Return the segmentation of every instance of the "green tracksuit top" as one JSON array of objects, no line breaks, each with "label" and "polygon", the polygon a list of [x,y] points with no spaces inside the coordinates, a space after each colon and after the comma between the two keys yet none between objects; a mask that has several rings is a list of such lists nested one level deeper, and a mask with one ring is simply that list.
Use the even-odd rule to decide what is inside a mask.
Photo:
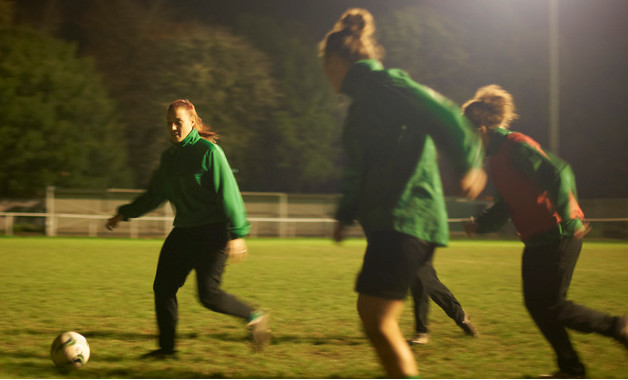
[{"label": "green tracksuit top", "polygon": [[173,204],[176,212],[174,227],[191,227],[215,223],[226,223],[231,239],[245,237],[250,230],[244,203],[235,178],[224,153],[219,146],[200,137],[197,129],[193,129],[183,141],[173,145],[162,154],[160,165],[153,173],[147,190],[130,204],[119,207],[118,212],[126,220],[144,215],[168,199]]},{"label": "green tracksuit top", "polygon": [[343,128],[342,141],[347,158],[342,187],[342,195],[335,218],[346,225],[359,221],[367,235],[373,232],[395,230],[441,246],[447,245],[449,238],[446,207],[437,162],[436,144],[450,158],[457,176],[462,177],[469,169],[482,166],[483,153],[479,136],[469,122],[454,103],[430,89],[415,82],[403,71],[396,69],[385,70],[378,60],[361,60],[351,66],[342,84],[342,91],[353,99]]}]

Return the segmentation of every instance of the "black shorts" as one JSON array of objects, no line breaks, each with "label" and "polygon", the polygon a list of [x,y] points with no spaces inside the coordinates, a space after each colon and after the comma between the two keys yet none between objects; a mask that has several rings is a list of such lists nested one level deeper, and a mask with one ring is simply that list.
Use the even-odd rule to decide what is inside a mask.
[{"label": "black shorts", "polygon": [[355,289],[358,293],[371,296],[388,299],[403,300],[406,296],[412,280],[420,267],[431,259],[434,253],[435,244],[424,241],[410,235],[394,231],[387,231],[367,234],[367,246],[361,271],[358,276]]}]

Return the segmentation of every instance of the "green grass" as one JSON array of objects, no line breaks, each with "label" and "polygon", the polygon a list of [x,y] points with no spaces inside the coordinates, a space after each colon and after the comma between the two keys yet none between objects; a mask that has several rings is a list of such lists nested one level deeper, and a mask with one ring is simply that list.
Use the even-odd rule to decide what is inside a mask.
[{"label": "green grass", "polygon": [[[190,378],[205,377],[250,378],[365,378],[382,377],[383,373],[371,348],[361,331],[355,307],[354,279],[360,265],[365,241],[351,240],[339,246],[325,240],[306,240],[249,239],[250,256],[247,261],[226,268],[223,287],[243,299],[272,311],[274,338],[272,345],[258,354],[252,351],[244,326],[239,320],[205,310],[197,301],[194,275],[179,292],[179,361],[145,362],[137,358],[156,346],[152,283],[161,240],[7,237],[0,240],[0,377],[5,378]],[[553,354],[525,311],[521,298],[520,261],[522,244],[514,242],[454,241],[449,248],[437,250],[435,266],[442,281],[451,288],[482,334],[478,339],[469,339],[434,303],[430,312],[431,343],[423,347],[413,347],[423,378],[511,378],[532,377],[555,369]],[[574,277],[569,298],[590,307],[616,314],[627,313],[628,275],[628,244],[586,242]],[[628,378],[627,350],[610,339],[594,334],[587,335],[573,332],[573,341],[593,378]],[[93,353],[85,369],[67,374],[57,372],[49,357],[49,347],[56,335],[68,329],[86,335]],[[403,331],[410,337],[414,327],[409,304],[400,321]]]}]

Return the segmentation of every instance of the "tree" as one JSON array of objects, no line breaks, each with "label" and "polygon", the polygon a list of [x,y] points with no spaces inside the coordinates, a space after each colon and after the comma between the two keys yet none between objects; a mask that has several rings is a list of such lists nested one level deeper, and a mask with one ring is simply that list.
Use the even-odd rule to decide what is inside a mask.
[{"label": "tree", "polygon": [[466,95],[468,79],[461,81],[468,74],[469,54],[465,48],[464,41],[460,39],[462,32],[460,27],[452,19],[442,16],[438,10],[426,3],[420,5],[394,10],[377,23],[378,37],[385,50],[384,62],[386,66],[402,68],[408,72],[413,79],[434,89],[452,98],[462,98]]},{"label": "tree", "polygon": [[244,14],[238,21],[235,29],[259,48],[266,52],[273,61],[272,75],[277,81],[278,90],[281,95],[279,104],[272,114],[272,122],[269,126],[268,140],[272,142],[271,162],[273,171],[268,174],[273,178],[272,187],[265,190],[301,192],[322,191],[333,191],[340,174],[338,167],[340,156],[340,135],[342,127],[342,110],[330,86],[324,76],[315,41],[305,38],[298,25],[265,17]]},{"label": "tree", "polygon": [[277,101],[276,84],[270,74],[270,62],[267,56],[240,37],[235,36],[223,28],[173,22],[161,2],[119,1],[97,1],[94,8],[86,18],[90,26],[89,52],[95,55],[113,93],[119,101],[126,126],[126,134],[129,144],[129,161],[135,172],[137,186],[144,186],[157,164],[162,151],[169,146],[165,125],[166,104],[177,98],[187,98],[194,103],[200,116],[222,136],[219,142],[227,154],[232,166],[238,170],[238,178],[243,188],[251,188],[264,179],[258,164],[260,157],[252,153],[251,146],[267,134],[264,125]]},{"label": "tree", "polygon": [[48,185],[68,187],[105,187],[128,184],[128,172],[125,167],[126,158],[124,140],[115,117],[114,105],[90,61],[77,58],[75,46],[52,38],[29,28],[0,28],[0,161],[3,167],[0,173],[0,196],[27,196],[40,192]]},{"label": "tree", "polygon": [[0,27],[6,27],[10,26],[13,22],[15,11],[15,5],[13,2],[6,0],[0,0]]}]

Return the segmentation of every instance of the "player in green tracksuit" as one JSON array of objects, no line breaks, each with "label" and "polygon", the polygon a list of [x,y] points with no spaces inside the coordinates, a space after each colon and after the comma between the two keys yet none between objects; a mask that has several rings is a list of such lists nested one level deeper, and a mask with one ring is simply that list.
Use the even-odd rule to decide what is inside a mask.
[{"label": "player in green tracksuit", "polygon": [[471,197],[477,196],[484,186],[486,178],[481,166],[483,155],[479,138],[457,106],[442,96],[415,82],[402,70],[385,70],[377,59],[380,49],[373,38],[374,26],[371,14],[364,9],[351,9],[344,13],[321,43],[324,71],[335,91],[349,96],[352,100],[343,129],[342,140],[347,159],[341,198],[336,215],[335,241],[342,241],[345,227],[359,221],[367,237],[367,247],[362,268],[357,280],[358,309],[365,331],[390,377],[418,376],[418,370],[414,357],[399,329],[398,318],[411,282],[420,267],[433,256],[434,247],[448,244],[447,214],[436,158],[436,146],[450,158],[464,193]]},{"label": "player in green tracksuit", "polygon": [[118,208],[118,213],[108,221],[107,228],[112,229],[121,221],[142,216],[167,200],[171,202],[176,211],[173,229],[164,242],[159,259],[154,285],[156,312],[159,331],[159,349],[148,353],[146,357],[163,358],[174,356],[176,323],[178,318],[177,292],[193,268],[196,273],[199,299],[204,306],[213,311],[236,316],[247,322],[253,333],[256,343],[263,344],[269,339],[267,314],[253,310],[250,306],[219,288],[226,258],[240,259],[246,256],[247,248],[244,238],[250,229],[243,200],[236,181],[223,151],[214,141],[216,137],[198,116],[192,103],[186,100],[176,100],[168,106],[167,125],[173,145],[163,153],[159,167],[154,171],[147,190],[132,202]]}]

